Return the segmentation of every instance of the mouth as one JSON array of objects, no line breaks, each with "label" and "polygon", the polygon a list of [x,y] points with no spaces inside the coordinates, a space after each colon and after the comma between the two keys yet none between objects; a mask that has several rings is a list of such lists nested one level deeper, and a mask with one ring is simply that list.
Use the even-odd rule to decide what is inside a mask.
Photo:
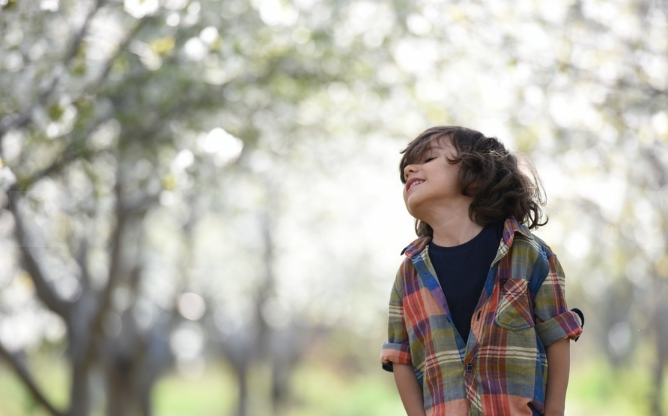
[{"label": "mouth", "polygon": [[425,181],[421,179],[414,178],[414,179],[409,180],[406,185],[406,192],[408,192],[413,188],[423,183]]}]

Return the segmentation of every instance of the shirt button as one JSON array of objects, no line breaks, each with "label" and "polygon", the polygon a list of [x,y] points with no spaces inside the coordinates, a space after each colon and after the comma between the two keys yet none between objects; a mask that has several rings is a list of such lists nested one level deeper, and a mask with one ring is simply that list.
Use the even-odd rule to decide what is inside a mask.
[{"label": "shirt button", "polygon": [[466,369],[467,372],[470,373],[473,371],[473,365],[474,364],[471,363],[467,364]]}]

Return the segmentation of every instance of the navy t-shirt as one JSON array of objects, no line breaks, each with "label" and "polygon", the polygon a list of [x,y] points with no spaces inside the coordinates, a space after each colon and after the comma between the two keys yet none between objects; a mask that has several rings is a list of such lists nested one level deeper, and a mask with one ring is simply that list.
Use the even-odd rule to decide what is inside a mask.
[{"label": "navy t-shirt", "polygon": [[467,342],[470,330],[472,316],[479,300],[492,262],[496,256],[503,233],[503,222],[498,222],[484,227],[482,231],[471,240],[458,246],[450,247],[437,246],[433,242],[429,244],[428,253],[447,301],[452,317],[454,325],[464,341]]}]

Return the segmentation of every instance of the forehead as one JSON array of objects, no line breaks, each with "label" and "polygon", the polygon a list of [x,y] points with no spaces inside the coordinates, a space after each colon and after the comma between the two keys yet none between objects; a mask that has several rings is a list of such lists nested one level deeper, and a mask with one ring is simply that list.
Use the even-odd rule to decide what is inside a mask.
[{"label": "forehead", "polygon": [[436,149],[444,150],[449,153],[455,150],[452,140],[451,136],[440,136],[442,137],[433,138],[428,142],[427,150]]},{"label": "forehead", "polygon": [[449,136],[440,136],[434,137],[432,136],[419,141],[411,145],[406,153],[406,161],[410,163],[414,162],[430,152],[439,150],[444,151],[450,155],[452,155],[455,149]]}]

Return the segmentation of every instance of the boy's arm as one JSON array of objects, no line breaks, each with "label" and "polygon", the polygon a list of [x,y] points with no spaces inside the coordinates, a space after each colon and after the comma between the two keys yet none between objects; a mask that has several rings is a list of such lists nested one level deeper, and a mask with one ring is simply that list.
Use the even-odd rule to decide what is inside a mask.
[{"label": "boy's arm", "polygon": [[408,416],[425,416],[423,397],[423,395],[416,376],[411,365],[409,364],[401,364],[393,363],[393,371],[398,391]]},{"label": "boy's arm", "polygon": [[564,412],[566,391],[568,382],[570,365],[570,340],[577,340],[581,333],[583,320],[579,313],[568,309],[565,298],[565,279],[563,270],[556,256],[548,249],[549,272],[536,293],[534,300],[534,313],[536,320],[536,329],[542,341],[546,347],[548,366],[547,385],[545,401],[545,415],[550,416],[554,415],[563,416]]},{"label": "boy's arm", "polygon": [[570,339],[565,338],[551,344],[546,348],[548,367],[547,385],[544,416],[563,416],[565,408],[565,399],[569,376],[570,362]]}]

